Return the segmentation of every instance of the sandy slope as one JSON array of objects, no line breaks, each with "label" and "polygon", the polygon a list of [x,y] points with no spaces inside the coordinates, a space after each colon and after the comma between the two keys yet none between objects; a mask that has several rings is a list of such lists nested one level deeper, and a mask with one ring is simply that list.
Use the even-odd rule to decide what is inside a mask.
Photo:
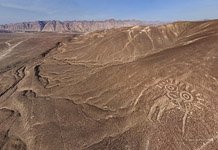
[{"label": "sandy slope", "polygon": [[[218,146],[217,138],[218,130],[217,98],[218,94],[218,43],[218,20],[201,22],[181,22],[155,27],[146,27],[140,26],[108,30],[95,32],[84,35],[42,34],[27,34],[28,42],[16,43],[10,47],[10,56],[0,60],[0,144],[1,149],[60,150],[65,150],[69,149],[78,150],[84,149],[89,150],[216,150]],[[18,35],[13,36],[19,39]]]}]

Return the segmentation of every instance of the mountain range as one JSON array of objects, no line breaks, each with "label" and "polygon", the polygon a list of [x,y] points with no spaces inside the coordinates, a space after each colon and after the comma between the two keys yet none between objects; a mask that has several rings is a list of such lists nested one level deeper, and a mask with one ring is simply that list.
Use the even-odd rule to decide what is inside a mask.
[{"label": "mountain range", "polygon": [[0,30],[4,31],[19,32],[90,32],[98,30],[110,29],[113,28],[126,27],[138,25],[142,25],[155,24],[160,22],[147,22],[136,20],[119,20],[109,19],[111,20],[99,21],[59,21],[55,20],[51,21],[42,21],[26,22],[10,24],[0,25]]}]

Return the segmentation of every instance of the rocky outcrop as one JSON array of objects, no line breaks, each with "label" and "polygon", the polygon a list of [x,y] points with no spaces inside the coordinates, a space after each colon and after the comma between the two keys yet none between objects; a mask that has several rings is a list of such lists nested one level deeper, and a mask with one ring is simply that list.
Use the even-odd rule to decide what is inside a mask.
[{"label": "rocky outcrop", "polygon": [[52,21],[45,21],[25,22],[12,24],[0,25],[0,30],[10,31],[17,32],[92,32],[92,31],[108,29],[115,28],[133,26],[137,25],[141,25],[150,24],[147,22],[148,23],[144,22],[135,20],[123,20],[125,21],[111,19],[110,20],[100,21],[65,21],[63,22],[54,20]]}]

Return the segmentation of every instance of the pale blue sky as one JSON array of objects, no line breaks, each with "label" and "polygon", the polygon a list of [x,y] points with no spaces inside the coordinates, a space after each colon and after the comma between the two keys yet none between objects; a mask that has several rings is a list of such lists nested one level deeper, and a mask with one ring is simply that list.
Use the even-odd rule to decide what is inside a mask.
[{"label": "pale blue sky", "polygon": [[0,0],[0,24],[19,22],[27,21],[44,20],[102,20],[114,18],[115,19],[137,19],[147,21],[165,21],[188,20],[218,19],[218,0]]}]

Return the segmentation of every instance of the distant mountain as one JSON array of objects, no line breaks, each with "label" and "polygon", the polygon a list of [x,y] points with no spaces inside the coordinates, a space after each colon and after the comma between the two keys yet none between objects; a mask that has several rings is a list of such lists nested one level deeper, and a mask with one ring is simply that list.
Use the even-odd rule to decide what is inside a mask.
[{"label": "distant mountain", "polygon": [[155,23],[156,25],[156,22],[146,22],[135,20],[119,20],[109,19],[111,20],[99,21],[62,21],[64,22],[54,20],[52,21],[44,21],[26,22],[10,24],[0,25],[0,30],[10,31],[15,32],[90,32],[98,30],[110,29],[113,28],[126,27],[138,25],[146,25]]},{"label": "distant mountain", "polygon": [[0,30],[0,33],[11,33],[13,31],[5,30]]}]

